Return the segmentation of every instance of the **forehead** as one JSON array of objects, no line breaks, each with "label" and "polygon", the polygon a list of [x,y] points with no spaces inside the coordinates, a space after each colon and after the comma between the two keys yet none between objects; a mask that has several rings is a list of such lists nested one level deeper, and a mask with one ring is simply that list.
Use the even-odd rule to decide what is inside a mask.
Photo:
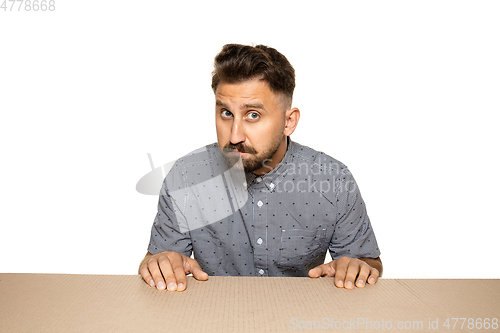
[{"label": "forehead", "polygon": [[217,101],[223,101],[227,103],[237,103],[258,100],[263,103],[275,103],[278,101],[278,97],[269,87],[268,83],[265,81],[257,79],[254,79],[236,83],[219,82],[215,94]]}]

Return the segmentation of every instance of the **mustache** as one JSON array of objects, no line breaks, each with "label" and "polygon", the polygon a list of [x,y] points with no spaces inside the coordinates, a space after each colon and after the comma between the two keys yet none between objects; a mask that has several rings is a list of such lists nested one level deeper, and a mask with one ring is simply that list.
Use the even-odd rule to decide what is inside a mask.
[{"label": "mustache", "polygon": [[236,150],[240,152],[245,153],[255,154],[258,152],[252,147],[246,146],[241,143],[236,144],[228,143],[223,147],[223,151],[228,152]]}]

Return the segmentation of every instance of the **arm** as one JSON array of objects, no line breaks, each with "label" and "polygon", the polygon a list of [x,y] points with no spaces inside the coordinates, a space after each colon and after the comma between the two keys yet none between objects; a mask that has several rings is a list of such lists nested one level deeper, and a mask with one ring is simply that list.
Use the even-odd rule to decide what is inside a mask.
[{"label": "arm", "polygon": [[183,231],[181,225],[184,217],[175,200],[169,193],[168,189],[171,185],[175,188],[182,187],[182,180],[179,174],[181,173],[176,163],[164,180],[158,203],[158,212],[155,218],[151,231],[151,236],[147,254],[141,262],[139,272],[147,284],[160,290],[166,289],[170,291],[184,291],[186,288],[186,274],[192,273],[195,278],[199,280],[206,280],[209,276],[202,271],[197,261],[189,257],[192,250],[191,240],[189,231]]},{"label": "arm", "polygon": [[372,227],[361,195],[353,176],[346,168],[341,172],[341,176],[335,180],[341,184],[335,202],[339,217],[336,223],[335,231],[330,242],[329,248],[333,261],[316,267],[309,271],[309,276],[314,278],[322,276],[335,277],[335,285],[340,288],[352,289],[356,286],[361,288],[367,284],[375,284],[382,272],[383,268],[382,263],[379,257],[380,253]]}]

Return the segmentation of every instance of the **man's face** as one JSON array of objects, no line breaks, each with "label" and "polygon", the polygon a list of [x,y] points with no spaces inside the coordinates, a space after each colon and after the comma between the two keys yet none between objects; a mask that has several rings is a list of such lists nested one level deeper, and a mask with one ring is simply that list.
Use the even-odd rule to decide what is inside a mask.
[{"label": "man's face", "polygon": [[241,158],[245,171],[260,174],[268,172],[278,163],[272,163],[279,148],[286,150],[286,138],[283,133],[285,126],[285,112],[283,104],[279,96],[270,90],[267,82],[256,79],[232,84],[220,82],[215,93],[216,101],[216,126],[218,143],[224,156],[230,163],[234,163]]}]

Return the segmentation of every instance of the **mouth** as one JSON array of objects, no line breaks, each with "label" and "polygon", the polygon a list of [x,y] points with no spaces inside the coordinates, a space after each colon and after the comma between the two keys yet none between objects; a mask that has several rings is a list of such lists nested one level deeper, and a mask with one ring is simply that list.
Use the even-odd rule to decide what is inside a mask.
[{"label": "mouth", "polygon": [[240,157],[246,156],[246,157],[257,154],[256,153],[256,151],[252,148],[254,147],[245,147],[245,146],[241,144],[238,144],[234,145],[226,145],[222,150],[222,152],[228,156],[242,156]]},{"label": "mouth", "polygon": [[246,151],[241,151],[236,149],[232,149],[225,152],[228,156],[243,158],[247,158],[247,157],[251,156],[251,153],[245,152]]},{"label": "mouth", "polygon": [[243,151],[235,150],[231,151],[228,153],[235,155],[239,155],[244,156],[242,155],[246,155],[250,154]]}]

